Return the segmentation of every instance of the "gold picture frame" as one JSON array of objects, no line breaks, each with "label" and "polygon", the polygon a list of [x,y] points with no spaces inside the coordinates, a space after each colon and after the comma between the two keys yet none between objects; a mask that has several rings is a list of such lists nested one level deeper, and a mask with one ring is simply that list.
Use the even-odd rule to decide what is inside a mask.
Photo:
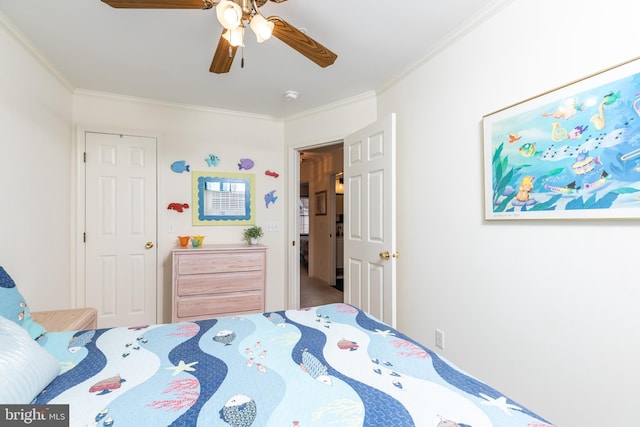
[{"label": "gold picture frame", "polygon": [[482,121],[483,129],[485,220],[640,218],[640,57],[624,63],[484,116]]}]

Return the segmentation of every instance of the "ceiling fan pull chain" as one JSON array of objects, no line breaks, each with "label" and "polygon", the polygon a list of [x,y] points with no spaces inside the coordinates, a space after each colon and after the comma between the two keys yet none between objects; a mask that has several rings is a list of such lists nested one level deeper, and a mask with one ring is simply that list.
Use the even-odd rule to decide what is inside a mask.
[{"label": "ceiling fan pull chain", "polygon": [[244,25],[242,28],[242,36],[241,53],[241,68],[244,68]]}]

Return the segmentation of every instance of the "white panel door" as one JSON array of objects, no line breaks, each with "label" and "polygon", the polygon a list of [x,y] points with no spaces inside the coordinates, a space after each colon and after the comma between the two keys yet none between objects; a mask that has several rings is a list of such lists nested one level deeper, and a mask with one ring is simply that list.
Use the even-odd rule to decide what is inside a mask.
[{"label": "white panel door", "polygon": [[98,309],[98,327],[129,326],[156,323],[156,138],[87,132],[85,136],[86,163],[85,175],[86,203],[85,248],[86,270],[85,285],[86,305]]},{"label": "white panel door", "polygon": [[345,301],[361,308],[394,327],[396,320],[396,275],[395,271],[397,256],[395,230],[395,115],[393,114],[345,138],[344,144],[345,210],[344,250],[345,256]]}]

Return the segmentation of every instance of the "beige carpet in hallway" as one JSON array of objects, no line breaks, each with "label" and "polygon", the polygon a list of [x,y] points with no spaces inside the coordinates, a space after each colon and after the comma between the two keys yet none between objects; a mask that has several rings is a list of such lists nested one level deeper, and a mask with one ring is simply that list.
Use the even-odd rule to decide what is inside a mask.
[{"label": "beige carpet in hallway", "polygon": [[307,267],[301,264],[300,267],[300,307],[311,307],[331,303],[344,302],[344,297],[343,293],[334,287],[319,279],[309,277]]}]

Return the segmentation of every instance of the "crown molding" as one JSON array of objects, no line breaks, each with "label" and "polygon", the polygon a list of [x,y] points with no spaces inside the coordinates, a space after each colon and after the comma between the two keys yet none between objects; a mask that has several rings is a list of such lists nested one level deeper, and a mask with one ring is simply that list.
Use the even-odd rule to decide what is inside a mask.
[{"label": "crown molding", "polygon": [[406,67],[378,88],[376,91],[379,94],[389,89],[399,81],[417,68],[423,65],[434,57],[439,53],[465,36],[512,3],[515,0],[495,0],[489,4],[455,29],[431,48],[422,56],[411,64]]}]

